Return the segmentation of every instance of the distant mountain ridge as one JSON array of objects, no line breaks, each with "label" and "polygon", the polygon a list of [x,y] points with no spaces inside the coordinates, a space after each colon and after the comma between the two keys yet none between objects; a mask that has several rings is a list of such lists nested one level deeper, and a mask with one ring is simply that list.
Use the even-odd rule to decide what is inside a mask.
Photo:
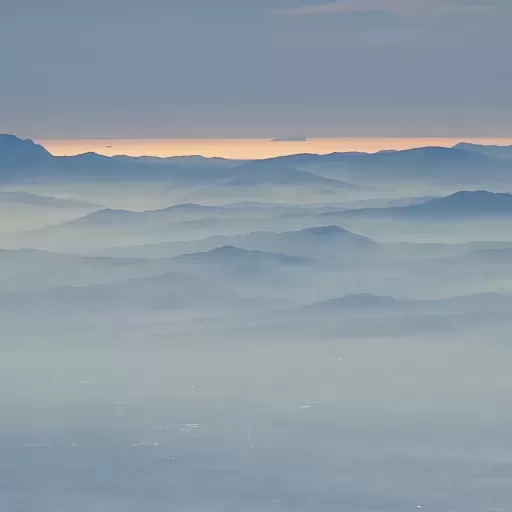
[{"label": "distant mountain ridge", "polygon": [[224,206],[212,206],[193,203],[184,203],[176,205],[172,205],[161,209],[140,211],[105,208],[91,213],[82,217],[67,222],[61,225],[68,226],[89,227],[94,226],[103,227],[117,225],[121,226],[125,224],[143,224],[143,225],[176,219],[181,215],[181,218],[191,218],[207,214],[228,214],[233,211]]},{"label": "distant mountain ridge", "polygon": [[333,153],[325,155],[308,154],[284,156],[271,160],[267,160],[268,164],[285,163],[327,177],[349,182],[367,188],[377,184],[388,186],[392,183],[417,183],[423,185],[440,184],[467,188],[488,187],[491,183],[512,186],[512,161],[505,159],[459,148],[435,147],[420,147],[406,150],[391,151],[387,150],[374,153]]},{"label": "distant mountain ridge", "polygon": [[213,263],[219,262],[229,264],[240,262],[251,264],[256,263],[272,263],[288,265],[307,265],[313,263],[312,259],[291,256],[258,250],[249,250],[229,245],[225,245],[206,252],[200,252],[185,254],[176,258],[177,261],[190,262],[198,262],[202,263],[206,262]]},{"label": "distant mountain ridge", "polygon": [[362,311],[373,310],[387,311],[400,310],[415,310],[449,312],[468,310],[479,311],[486,310],[490,311],[501,310],[508,310],[512,302],[512,295],[492,292],[483,292],[475,294],[438,299],[400,299],[390,296],[380,296],[368,293],[341,296],[337,298],[304,306],[299,309],[303,311],[332,313],[355,309],[365,308]]},{"label": "distant mountain ridge", "polygon": [[102,206],[81,199],[69,198],[60,198],[30,193],[22,191],[0,191],[0,204],[21,204],[33,206],[41,206],[59,209],[63,208],[88,209],[102,208]]},{"label": "distant mountain ridge", "polygon": [[[176,250],[180,253],[207,251],[224,246],[231,246],[251,251],[263,251],[276,254],[315,260],[320,256],[325,259],[334,258],[342,258],[347,255],[368,253],[376,250],[380,246],[376,242],[366,237],[353,233],[338,226],[328,226],[281,232],[258,231],[236,236],[215,236],[196,241],[176,243],[163,243],[129,248],[125,248],[126,254],[133,254],[145,257],[161,257],[167,255],[174,255]],[[123,255],[123,250],[119,248],[118,253]]]},{"label": "distant mountain ridge", "polygon": [[[185,157],[173,157],[160,160],[150,157],[106,156],[91,152],[72,156],[54,156],[41,146],[28,139],[24,140],[11,135],[0,135],[0,181],[8,182],[31,179],[56,179],[98,181],[117,181],[121,180],[144,181],[169,181],[181,185],[198,185],[202,184],[245,187],[262,185],[285,186],[297,185],[342,188],[357,188],[353,185],[331,178],[327,178],[289,166],[274,166],[270,169],[256,161],[244,162],[221,159],[209,159],[197,156]],[[230,163],[220,166],[220,161]]]},{"label": "distant mountain ridge", "polygon": [[[467,174],[478,177],[481,173],[486,172],[486,176],[502,178],[510,176],[509,162],[500,155],[508,152],[506,147],[480,146],[462,143],[451,148],[443,147],[423,147],[398,151],[384,150],[376,153],[338,152],[324,155],[316,154],[297,154],[257,160],[240,161],[218,158],[207,158],[196,155],[162,158],[148,156],[134,157],[119,155],[110,157],[91,152],[73,156],[54,156],[43,147],[28,139],[23,140],[12,135],[0,135],[0,180],[5,181],[42,178],[88,180],[166,180],[185,185],[202,184],[214,184],[244,187],[262,185],[286,186],[297,185],[343,188],[355,188],[351,178],[393,176],[411,177],[423,175],[443,181],[450,181],[452,173],[455,177]],[[310,166],[333,166],[332,173],[327,176],[312,171]]]},{"label": "distant mountain ridge", "polygon": [[454,146],[454,149],[458,149],[473,153],[485,155],[490,157],[508,159],[512,159],[512,145],[507,146],[489,145],[476,144],[472,143],[461,142]]},{"label": "distant mountain ridge", "polygon": [[418,163],[420,161],[433,163],[437,161],[447,161],[458,162],[462,161],[473,162],[477,160],[482,162],[487,160],[487,156],[473,152],[467,151],[458,147],[427,146],[402,150],[384,150],[373,153],[359,152],[336,152],[328,154],[309,154],[309,153],[289,155],[267,159],[265,161],[276,161],[300,164],[310,164],[325,161],[343,163],[378,163],[382,164],[398,162],[402,164]]},{"label": "distant mountain ridge", "polygon": [[512,216],[512,194],[480,190],[476,191],[460,191],[446,197],[436,198],[417,204],[384,208],[371,208],[348,210],[337,212],[327,212],[320,215],[327,218],[333,217],[340,218],[373,218],[377,219],[392,218],[405,220],[419,218],[431,219],[442,218],[470,218],[494,216]]}]

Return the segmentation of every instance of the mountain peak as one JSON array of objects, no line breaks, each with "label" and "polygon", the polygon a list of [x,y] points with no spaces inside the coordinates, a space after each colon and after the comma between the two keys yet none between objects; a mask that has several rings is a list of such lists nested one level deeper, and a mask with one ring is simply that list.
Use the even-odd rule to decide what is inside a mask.
[{"label": "mountain peak", "polygon": [[323,241],[330,243],[339,240],[354,242],[359,245],[372,245],[377,243],[372,240],[364,236],[356,234],[341,227],[336,225],[331,225],[327,226],[323,226],[303,229],[304,230],[287,232],[286,235],[291,236],[295,235],[300,236],[302,235],[314,237],[318,242]]},{"label": "mountain peak", "polygon": [[349,231],[336,225],[332,225],[328,226],[324,226],[309,228],[302,230],[304,233],[308,233],[319,236],[342,235],[351,235],[353,234]]},{"label": "mountain peak", "polygon": [[207,260],[214,261],[218,260],[221,261],[228,260],[235,258],[244,258],[261,254],[266,254],[261,251],[253,251],[233,246],[234,245],[225,245],[203,252],[196,252],[182,255],[177,257],[177,259],[186,260]]},{"label": "mountain peak", "polygon": [[424,214],[426,213],[448,215],[466,215],[470,216],[483,215],[508,215],[512,214],[512,194],[492,192],[484,190],[466,191],[460,191],[445,197],[432,199],[426,202],[402,208],[394,208],[390,210],[395,212],[400,211],[404,212]]},{"label": "mountain peak", "polygon": [[342,308],[358,308],[362,307],[366,308],[371,307],[387,307],[394,306],[400,302],[392,296],[380,296],[369,293],[356,294],[348,295],[304,306],[303,309],[312,310],[328,310]]},{"label": "mountain peak", "polygon": [[180,204],[177,204],[169,206],[163,209],[163,211],[173,211],[194,212],[205,211],[215,209],[215,207],[200,204],[196,203],[184,203]]},{"label": "mountain peak", "polygon": [[395,162],[400,162],[404,164],[420,163],[433,164],[455,164],[480,162],[489,160],[489,158],[485,155],[455,147],[450,148],[441,146],[427,146],[396,151],[382,151],[369,156],[373,159]]},{"label": "mountain peak", "polygon": [[260,252],[258,251],[251,251],[241,248],[236,247],[232,245],[224,245],[224,246],[212,249],[212,250],[207,252],[206,254],[216,255],[225,254],[246,254],[252,252]]},{"label": "mountain peak", "polygon": [[512,145],[484,145],[466,142],[461,142],[452,147],[455,149],[464,150],[464,151],[483,155],[496,158],[512,159]]},{"label": "mountain peak", "polygon": [[446,197],[445,199],[453,198],[473,200],[498,198],[500,197],[512,199],[512,195],[508,193],[504,193],[488,191],[484,190],[478,190],[472,191],[464,190],[462,191],[458,191],[451,195]]},{"label": "mountain peak", "polygon": [[0,134],[0,166],[7,166],[11,165],[24,166],[29,166],[39,164],[46,164],[54,157],[43,147],[30,139],[22,139],[16,136],[8,134]]},{"label": "mountain peak", "polygon": [[177,260],[200,261],[207,261],[221,263],[229,263],[230,265],[238,263],[245,264],[263,264],[267,263],[274,264],[303,265],[310,264],[314,261],[307,258],[286,255],[273,252],[258,250],[250,250],[230,245],[225,245],[206,252],[202,252],[187,254],[178,257]]},{"label": "mountain peak", "polygon": [[459,207],[466,206],[475,208],[478,210],[485,210],[489,208],[497,208],[506,207],[512,211],[512,194],[494,192],[483,190],[479,190],[475,191],[460,191],[443,198],[434,199],[422,204],[444,204]]}]

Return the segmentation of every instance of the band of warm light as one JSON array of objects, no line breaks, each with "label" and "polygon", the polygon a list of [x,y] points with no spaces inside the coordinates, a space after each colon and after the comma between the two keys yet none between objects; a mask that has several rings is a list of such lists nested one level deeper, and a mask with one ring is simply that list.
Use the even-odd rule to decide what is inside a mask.
[{"label": "band of warm light", "polygon": [[196,155],[242,159],[263,158],[301,153],[324,153],[357,151],[364,152],[375,152],[386,149],[400,150],[424,146],[443,146],[450,147],[461,141],[485,144],[512,145],[512,138],[346,138],[327,138],[325,139],[310,139],[305,141],[295,142],[271,141],[267,139],[90,139],[44,140],[37,141],[55,155],[71,155],[89,152],[94,152],[109,156],[118,155],[141,156],[145,155],[164,157],[169,156]]}]

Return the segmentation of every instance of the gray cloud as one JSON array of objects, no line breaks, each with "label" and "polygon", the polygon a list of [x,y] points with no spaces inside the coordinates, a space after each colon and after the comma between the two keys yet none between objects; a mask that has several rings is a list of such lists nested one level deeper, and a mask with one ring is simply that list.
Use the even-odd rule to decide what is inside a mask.
[{"label": "gray cloud", "polygon": [[[286,15],[302,15],[348,13],[361,12],[389,12],[402,15],[415,15],[429,13],[467,13],[492,12],[500,7],[500,2],[468,2],[453,0],[336,0],[330,2],[318,4],[306,5],[286,9],[276,10],[275,13]],[[502,3],[501,7],[505,7]]]},{"label": "gray cloud", "polygon": [[[451,134],[505,135],[512,130],[509,87],[512,71],[506,64],[512,40],[509,12],[496,1],[499,12],[490,11],[480,16],[459,10],[455,16],[417,17],[413,23],[393,13],[366,9],[346,16],[274,16],[272,10],[284,10],[307,5],[299,0],[264,1],[258,2],[223,0],[126,1],[121,4],[114,0],[78,2],[20,0],[3,7],[0,19],[0,56],[2,76],[0,83],[1,130],[39,138],[71,136],[226,136],[235,135],[280,137],[299,132],[311,137],[334,135]],[[452,2],[449,7],[482,5],[475,2]],[[365,6],[376,5],[376,0],[367,0]],[[319,7],[323,0],[306,4]]]},{"label": "gray cloud", "polygon": [[423,3],[421,0],[412,0],[408,1],[404,0],[341,0],[315,5],[309,5],[276,11],[277,13],[291,15],[325,14],[344,13],[372,11],[381,11],[402,12],[417,8]]}]

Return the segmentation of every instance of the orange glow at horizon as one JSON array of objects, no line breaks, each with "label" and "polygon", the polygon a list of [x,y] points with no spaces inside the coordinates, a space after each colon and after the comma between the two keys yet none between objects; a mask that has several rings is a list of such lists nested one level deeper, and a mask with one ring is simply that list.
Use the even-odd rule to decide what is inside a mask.
[{"label": "orange glow at horizon", "polygon": [[325,154],[335,152],[375,152],[386,149],[402,150],[426,146],[439,146],[450,147],[462,141],[482,144],[503,145],[512,145],[512,138],[470,138],[320,138],[297,142],[272,141],[268,139],[94,139],[36,140],[54,155],[74,155],[89,152],[94,152],[108,156],[119,155],[169,157],[174,156],[201,155],[207,157],[220,157],[236,159],[251,159],[266,158],[301,153],[312,153]]}]

